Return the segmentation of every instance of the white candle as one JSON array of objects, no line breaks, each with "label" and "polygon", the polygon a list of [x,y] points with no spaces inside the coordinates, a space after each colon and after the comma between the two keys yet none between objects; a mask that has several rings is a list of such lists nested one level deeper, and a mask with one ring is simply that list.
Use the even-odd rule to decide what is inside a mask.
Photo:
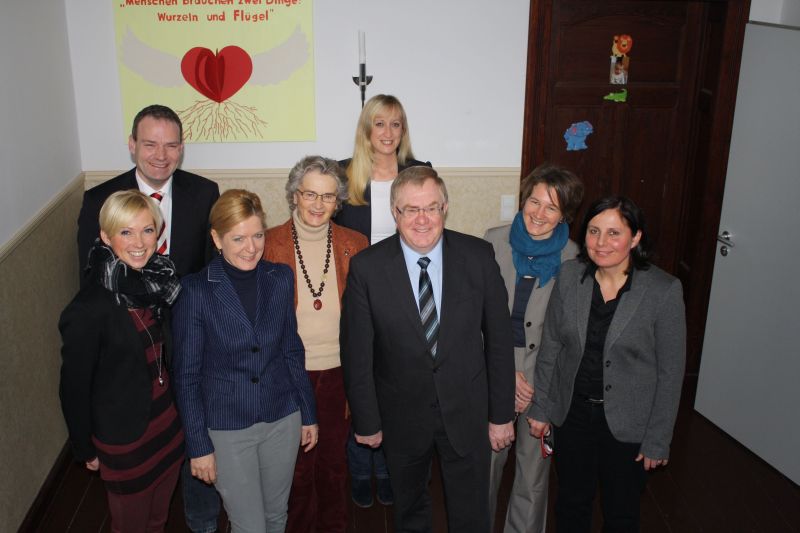
[{"label": "white candle", "polygon": [[359,64],[365,64],[366,60],[365,41],[365,33],[359,29],[358,37],[359,37]]}]

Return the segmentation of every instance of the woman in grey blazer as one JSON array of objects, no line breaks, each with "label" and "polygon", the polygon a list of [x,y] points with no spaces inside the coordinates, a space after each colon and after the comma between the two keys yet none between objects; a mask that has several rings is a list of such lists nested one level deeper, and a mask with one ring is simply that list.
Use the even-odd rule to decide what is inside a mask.
[{"label": "woman in grey blazer", "polygon": [[592,504],[599,480],[605,531],[639,531],[639,501],[646,479],[646,471],[666,464],[681,391],[685,362],[685,315],[680,281],[647,262],[648,241],[641,210],[626,197],[607,197],[590,205],[583,224],[584,243],[577,261],[565,262],[554,288],[546,316],[540,353],[536,364],[534,382],[536,392],[529,413],[532,434],[539,438],[553,427],[559,489],[556,505],[557,531],[590,531]]},{"label": "woman in grey blazer", "polygon": [[[521,182],[520,209],[512,224],[488,230],[484,238],[492,244],[508,291],[514,337],[516,378],[515,410],[519,414],[527,411],[534,393],[532,385],[534,367],[538,352],[546,308],[562,262],[574,258],[578,251],[577,245],[568,238],[568,223],[572,221],[583,195],[583,184],[574,174],[558,167],[545,164],[538,167]],[[523,532],[532,533],[545,531],[550,462],[539,453],[539,441],[530,436],[526,418],[522,416],[517,418],[516,461],[514,480],[505,521],[504,532]],[[489,497],[490,521],[494,523],[497,496],[509,449],[492,453]]]}]

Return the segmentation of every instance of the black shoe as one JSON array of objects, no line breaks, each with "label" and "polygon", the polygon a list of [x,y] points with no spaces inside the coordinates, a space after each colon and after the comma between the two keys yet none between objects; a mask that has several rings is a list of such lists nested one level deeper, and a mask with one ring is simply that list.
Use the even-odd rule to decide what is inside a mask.
[{"label": "black shoe", "polygon": [[373,497],[371,480],[364,480],[352,479],[352,498],[355,505],[361,508],[370,508],[373,504]]},{"label": "black shoe", "polygon": [[378,502],[385,506],[393,505],[394,501],[392,488],[391,487],[390,480],[386,478],[377,478],[377,498]]}]

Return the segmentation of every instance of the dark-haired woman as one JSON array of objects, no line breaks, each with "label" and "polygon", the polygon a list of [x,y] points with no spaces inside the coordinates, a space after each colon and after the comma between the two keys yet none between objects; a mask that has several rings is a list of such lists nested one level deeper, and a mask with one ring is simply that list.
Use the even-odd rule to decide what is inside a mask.
[{"label": "dark-haired woman", "polygon": [[646,471],[666,464],[679,401],[685,363],[685,321],[681,282],[648,262],[648,239],[641,210],[626,197],[606,197],[591,204],[583,223],[584,242],[578,260],[564,263],[552,294],[546,317],[540,354],[535,367],[533,404],[529,410],[532,434],[539,438],[553,426],[558,487],[556,522],[558,531],[590,531],[592,504],[599,481],[605,531],[639,531],[639,501],[646,481]]},{"label": "dark-haired woman", "polygon": [[[550,295],[563,262],[575,258],[579,247],[568,238],[570,224],[583,197],[583,184],[572,172],[544,163],[522,181],[520,189],[520,209],[511,225],[489,229],[484,238],[492,244],[507,288],[514,336],[516,377],[515,410],[518,414],[527,412],[534,394],[533,373],[539,349],[544,319]],[[519,416],[516,425],[516,456],[514,480],[507,510],[504,532],[509,533],[526,533],[545,532],[550,462],[540,454],[540,442],[529,434],[529,429],[525,416]],[[507,448],[491,454],[489,504],[491,524],[494,523],[497,497],[508,452]]]}]

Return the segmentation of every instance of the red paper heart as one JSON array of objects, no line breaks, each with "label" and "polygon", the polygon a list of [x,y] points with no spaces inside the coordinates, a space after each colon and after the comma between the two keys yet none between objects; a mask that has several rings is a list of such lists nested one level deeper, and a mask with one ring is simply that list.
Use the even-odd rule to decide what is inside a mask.
[{"label": "red paper heart", "polygon": [[189,50],[184,56],[181,63],[181,69],[184,79],[199,92],[208,98],[220,103],[228,99],[240,90],[249,79],[252,73],[252,60],[246,51],[237,46],[228,46],[214,54],[209,48],[196,47]]}]

